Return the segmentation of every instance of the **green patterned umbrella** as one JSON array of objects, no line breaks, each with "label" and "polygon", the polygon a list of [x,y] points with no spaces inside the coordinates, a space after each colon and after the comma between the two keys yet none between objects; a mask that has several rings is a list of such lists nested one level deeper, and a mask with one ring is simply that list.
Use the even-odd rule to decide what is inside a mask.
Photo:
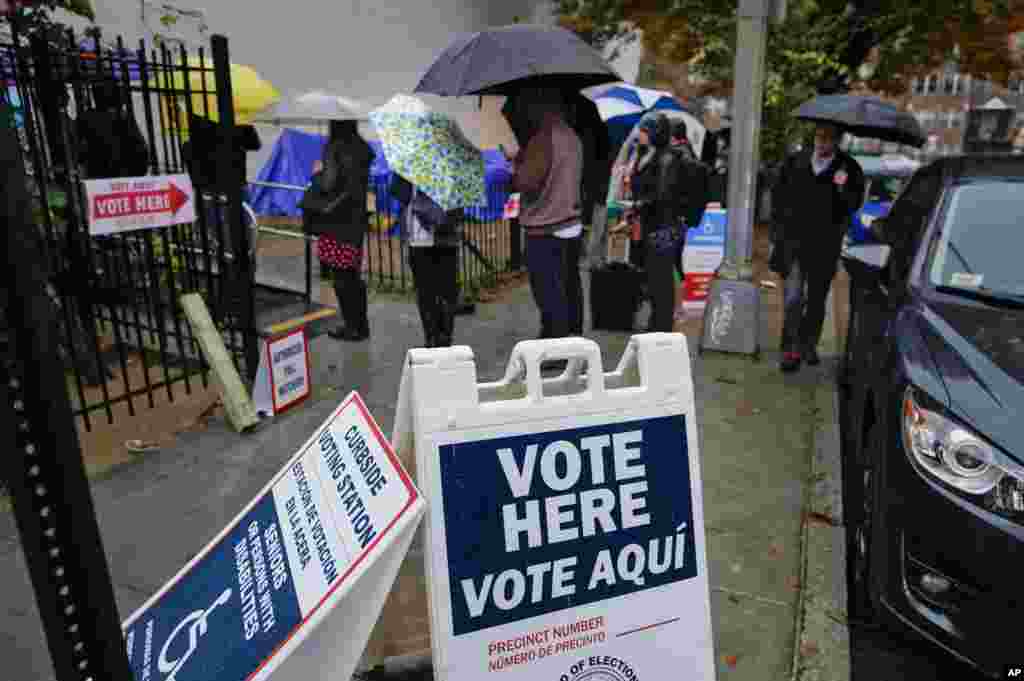
[{"label": "green patterned umbrella", "polygon": [[396,95],[386,104],[370,113],[369,117],[382,143],[385,157],[390,168],[427,195],[445,210],[486,205],[485,165],[482,153],[466,139],[456,122],[449,116],[429,109],[420,99],[405,95]]}]

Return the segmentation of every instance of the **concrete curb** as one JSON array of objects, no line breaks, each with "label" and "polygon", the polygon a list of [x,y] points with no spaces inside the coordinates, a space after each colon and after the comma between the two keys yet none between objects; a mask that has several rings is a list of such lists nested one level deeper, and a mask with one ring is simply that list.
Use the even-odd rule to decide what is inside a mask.
[{"label": "concrete curb", "polygon": [[[850,645],[847,615],[845,536],[842,502],[842,473],[840,455],[839,396],[830,372],[818,385],[815,391],[816,422],[808,504],[803,523],[803,562],[801,578],[802,587],[798,608],[792,679],[796,681],[847,681],[850,677]],[[839,357],[839,340],[833,337],[830,349]]]}]

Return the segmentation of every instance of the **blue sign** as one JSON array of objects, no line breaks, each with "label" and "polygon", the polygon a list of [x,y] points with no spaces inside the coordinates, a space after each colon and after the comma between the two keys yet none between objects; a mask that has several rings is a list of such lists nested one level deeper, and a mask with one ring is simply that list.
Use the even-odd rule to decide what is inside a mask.
[{"label": "blue sign", "polygon": [[130,618],[124,627],[126,649],[136,681],[244,681],[270,672],[284,646],[323,607],[327,613],[339,603],[341,585],[354,576],[358,566],[368,564],[403,515],[417,513],[419,495],[357,394],[352,394],[271,482],[266,491],[148,604]]},{"label": "blue sign", "polygon": [[187,580],[181,580],[125,631],[127,651],[136,681],[184,681],[188,679],[215,678],[221,681],[244,681],[288,637],[301,621],[300,606],[284,545],[284,530],[279,524],[273,496],[267,495],[248,512],[192,569]]},{"label": "blue sign", "polygon": [[440,446],[440,465],[454,634],[458,636],[564,609],[573,608],[696,577],[690,468],[684,417],[680,415]]},{"label": "blue sign", "polygon": [[704,212],[700,225],[689,230],[686,237],[687,245],[720,247],[724,248],[726,242],[727,228],[727,214],[726,210],[709,209]]}]

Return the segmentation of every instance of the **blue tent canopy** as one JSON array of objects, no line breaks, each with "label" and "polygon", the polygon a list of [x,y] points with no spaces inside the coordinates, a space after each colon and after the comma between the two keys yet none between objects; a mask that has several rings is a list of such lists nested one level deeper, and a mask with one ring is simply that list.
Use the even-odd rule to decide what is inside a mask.
[{"label": "blue tent canopy", "polygon": [[[258,174],[257,181],[284,184],[305,187],[309,184],[313,163],[320,158],[327,137],[286,128],[279,137],[268,160]],[[500,219],[509,192],[508,185],[511,175],[511,168],[500,151],[484,151],[488,205],[466,210],[467,215],[476,219],[490,221]],[[249,201],[257,215],[301,217],[299,205],[303,193],[299,191],[254,185],[249,188]],[[376,199],[376,205],[396,215],[400,205],[387,195],[392,173],[384,157],[381,142],[371,141],[375,156],[370,172],[370,183]]]}]

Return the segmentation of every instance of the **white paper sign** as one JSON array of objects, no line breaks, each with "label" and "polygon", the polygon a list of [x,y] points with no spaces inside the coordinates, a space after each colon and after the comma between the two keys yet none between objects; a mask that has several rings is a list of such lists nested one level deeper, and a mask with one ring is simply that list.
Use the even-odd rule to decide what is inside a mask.
[{"label": "white paper sign", "polygon": [[264,341],[260,358],[260,362],[254,387],[254,401],[257,411],[268,415],[281,413],[308,398],[311,392],[311,375],[307,336],[305,326],[284,334]]},{"label": "white paper sign", "polygon": [[98,236],[189,223],[196,221],[196,211],[193,186],[190,177],[185,174],[92,180],[84,181],[88,205],[90,235]]}]

